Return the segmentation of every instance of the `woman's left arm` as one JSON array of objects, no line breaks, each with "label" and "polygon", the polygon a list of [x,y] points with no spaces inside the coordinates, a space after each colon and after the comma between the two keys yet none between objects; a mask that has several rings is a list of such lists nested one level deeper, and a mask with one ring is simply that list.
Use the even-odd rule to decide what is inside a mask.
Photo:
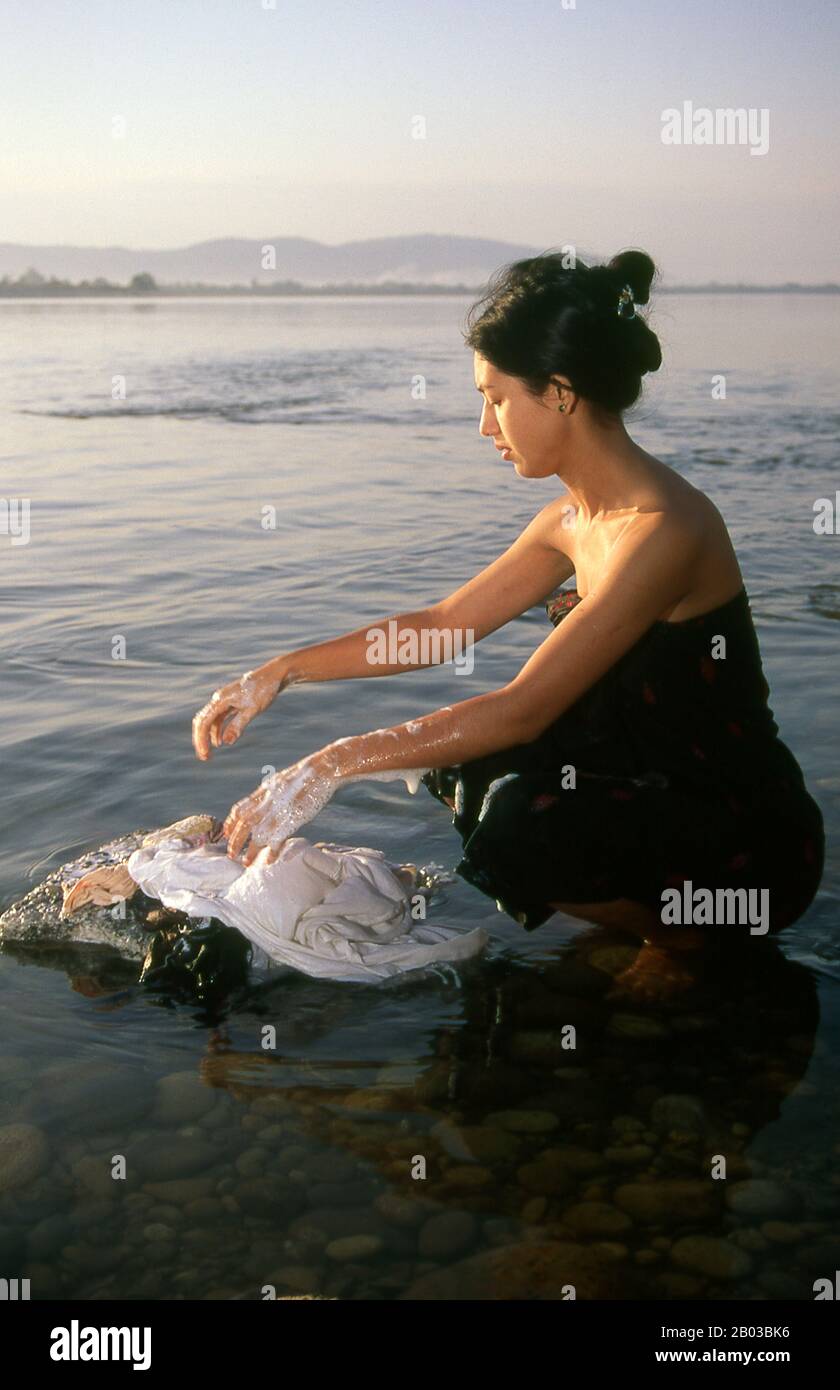
[{"label": "woman's left arm", "polygon": [[267,863],[276,859],[281,842],[314,817],[342,783],[367,778],[394,777],[467,762],[513,745],[532,741],[594,684],[639,640],[663,611],[688,593],[700,543],[698,527],[654,514],[642,517],[615,545],[597,588],[583,598],[537,649],[510,684],[395,726],[337,740],[269,778],[253,793],[232,808],[224,827],[230,855],[236,856],[251,838],[242,862],[250,864],[264,845]]}]

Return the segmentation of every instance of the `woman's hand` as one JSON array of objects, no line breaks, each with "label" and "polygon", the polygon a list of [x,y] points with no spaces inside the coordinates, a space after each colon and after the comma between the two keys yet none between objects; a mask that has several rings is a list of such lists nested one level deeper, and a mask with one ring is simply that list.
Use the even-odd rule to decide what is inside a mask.
[{"label": "woman's hand", "polygon": [[314,817],[331,798],[342,779],[335,771],[335,760],[321,750],[270,776],[251,794],[233,805],[225,821],[222,831],[228,842],[227,854],[235,859],[242,850],[241,861],[247,867],[265,847],[263,862],[270,864],[277,859],[283,842]]},{"label": "woman's hand", "polygon": [[207,760],[211,756],[210,748],[234,743],[247,725],[270,705],[285,683],[281,677],[269,676],[265,671],[257,670],[248,672],[214,692],[210,700],[194,717],[192,728],[193,743],[198,759]]}]

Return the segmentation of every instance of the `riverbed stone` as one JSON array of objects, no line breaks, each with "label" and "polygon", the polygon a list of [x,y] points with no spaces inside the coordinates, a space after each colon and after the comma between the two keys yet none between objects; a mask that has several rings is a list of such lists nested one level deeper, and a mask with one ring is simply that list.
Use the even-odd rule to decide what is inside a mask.
[{"label": "riverbed stone", "polygon": [[380,1253],[383,1248],[383,1241],[379,1236],[364,1234],[358,1234],[350,1236],[338,1238],[330,1242],[325,1248],[324,1252],[327,1258],[342,1263],[346,1263],[351,1261],[368,1259]]},{"label": "riverbed stone", "polygon": [[394,1225],[406,1229],[418,1228],[437,1208],[437,1204],[422,1198],[415,1199],[388,1192],[383,1192],[375,1198],[373,1206],[385,1220]]},{"label": "riverbed stone", "polygon": [[207,1169],[217,1162],[219,1157],[218,1146],[205,1138],[196,1136],[188,1138],[176,1135],[152,1136],[131,1149],[127,1155],[129,1165],[135,1163],[144,1179],[156,1182],[190,1177]]},{"label": "riverbed stone", "polygon": [[571,1050],[559,1028],[548,1030],[519,1030],[511,1035],[509,1053],[512,1060],[527,1065],[556,1066]]},{"label": "riverbed stone", "polygon": [[616,1012],[610,1018],[606,1031],[612,1037],[636,1041],[658,1041],[670,1037],[670,1031],[664,1023],[649,1015],[626,1012]]},{"label": "riverbed stone", "polygon": [[724,1238],[711,1236],[693,1235],[678,1239],[671,1248],[670,1255],[672,1262],[680,1268],[696,1274],[703,1275],[716,1281],[734,1281],[745,1277],[753,1270],[753,1262],[751,1255]]},{"label": "riverbed stone", "polygon": [[559,1128],[559,1121],[556,1115],[548,1111],[528,1110],[507,1110],[491,1113],[485,1117],[483,1124],[492,1129],[500,1129],[517,1134],[541,1134],[550,1132]]},{"label": "riverbed stone", "polygon": [[198,1121],[207,1115],[214,1107],[218,1092],[204,1083],[194,1071],[181,1071],[168,1074],[158,1080],[154,1105],[151,1117],[155,1124],[177,1126]]},{"label": "riverbed stone", "polygon": [[63,1246],[71,1242],[73,1231],[73,1224],[67,1215],[57,1214],[45,1218],[37,1223],[28,1233],[27,1242],[27,1258],[33,1261],[49,1263]]},{"label": "riverbed stone", "polygon": [[420,1276],[400,1295],[400,1299],[448,1301],[475,1300],[558,1300],[568,1296],[563,1289],[573,1285],[577,1299],[595,1299],[616,1298],[624,1296],[616,1263],[583,1246],[570,1242],[542,1241],[499,1246]]},{"label": "riverbed stone", "polygon": [[665,1133],[676,1130],[682,1133],[699,1135],[705,1132],[708,1122],[704,1106],[700,1098],[689,1094],[667,1094],[658,1098],[651,1107],[651,1125],[658,1133]]},{"label": "riverbed stone", "polygon": [[16,1123],[0,1127],[0,1193],[24,1187],[35,1181],[49,1165],[51,1154],[49,1142],[43,1130],[36,1125],[25,1123]]},{"label": "riverbed stone", "polygon": [[197,1199],[212,1196],[216,1187],[216,1178],[210,1175],[197,1175],[192,1177],[171,1179],[160,1181],[151,1181],[143,1183],[143,1193],[160,1201],[183,1206]]},{"label": "riverbed stone", "polygon": [[727,1188],[726,1203],[730,1210],[746,1220],[757,1221],[796,1215],[801,1207],[797,1194],[789,1188],[776,1181],[765,1179],[750,1179],[733,1184]]},{"label": "riverbed stone", "polygon": [[475,1216],[468,1211],[444,1211],[431,1217],[420,1230],[418,1238],[418,1252],[422,1258],[434,1260],[449,1260],[457,1255],[461,1255],[475,1243],[478,1231],[478,1223]]},{"label": "riverbed stone", "polygon": [[527,1192],[542,1196],[563,1196],[571,1192],[574,1186],[574,1181],[563,1155],[549,1150],[540,1155],[537,1159],[520,1167],[517,1171],[516,1177],[521,1187]]},{"label": "riverbed stone", "polygon": [[573,1205],[564,1211],[562,1219],[564,1224],[577,1236],[609,1238],[623,1234],[632,1228],[632,1222],[626,1213],[609,1203],[601,1201],[589,1201]]},{"label": "riverbed stone", "polygon": [[688,1223],[703,1224],[718,1217],[722,1206],[723,1193],[719,1190],[724,1184],[696,1180],[664,1178],[652,1183],[627,1183],[618,1187],[614,1195],[615,1204],[640,1225],[684,1225]]}]

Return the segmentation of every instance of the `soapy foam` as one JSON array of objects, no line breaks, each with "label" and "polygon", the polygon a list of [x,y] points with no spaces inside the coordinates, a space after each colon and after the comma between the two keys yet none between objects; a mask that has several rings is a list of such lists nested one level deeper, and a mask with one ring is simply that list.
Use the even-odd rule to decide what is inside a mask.
[{"label": "soapy foam", "polygon": [[[279,771],[266,778],[257,798],[258,817],[251,824],[252,841],[258,844],[275,844],[295,834],[299,828],[315,818],[343,783],[365,780],[391,781],[404,780],[410,793],[416,793],[427,768],[384,770],[370,770],[343,777],[316,772],[307,758],[289,768]],[[239,802],[233,809],[235,815],[245,808],[245,802]]]}]

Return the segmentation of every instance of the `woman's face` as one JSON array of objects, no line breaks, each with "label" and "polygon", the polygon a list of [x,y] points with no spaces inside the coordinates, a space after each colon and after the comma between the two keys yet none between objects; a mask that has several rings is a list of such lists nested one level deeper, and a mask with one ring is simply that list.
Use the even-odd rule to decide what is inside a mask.
[{"label": "woman's face", "polygon": [[474,374],[476,387],[482,392],[483,400],[479,429],[481,435],[492,438],[496,447],[508,446],[509,452],[502,452],[502,458],[511,461],[520,476],[541,477],[556,473],[561,462],[564,416],[557,409],[560,399],[554,386],[549,388],[542,400],[533,398],[520,379],[504,374],[479,354],[474,353]]}]

